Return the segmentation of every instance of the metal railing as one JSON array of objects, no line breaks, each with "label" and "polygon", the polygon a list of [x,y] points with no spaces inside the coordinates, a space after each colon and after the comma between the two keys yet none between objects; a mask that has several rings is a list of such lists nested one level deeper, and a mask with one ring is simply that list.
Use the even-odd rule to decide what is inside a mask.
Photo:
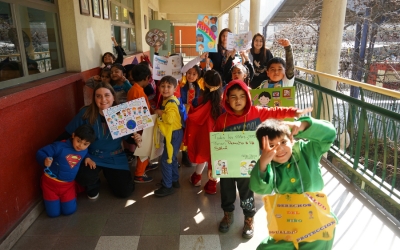
[{"label": "metal railing", "polygon": [[[329,117],[337,129],[337,137],[328,154],[328,158],[342,173],[348,177],[351,183],[362,189],[379,203],[400,222],[400,175],[399,171],[400,137],[400,92],[382,88],[299,67],[295,67],[302,72],[302,77],[295,80],[296,92],[296,107],[302,108],[314,106],[313,117],[322,118]],[[319,83],[321,78],[326,78],[338,82],[336,90],[323,87]],[[360,87],[360,98],[356,99],[349,95],[349,86]],[[311,79],[312,82],[303,79]]]}]

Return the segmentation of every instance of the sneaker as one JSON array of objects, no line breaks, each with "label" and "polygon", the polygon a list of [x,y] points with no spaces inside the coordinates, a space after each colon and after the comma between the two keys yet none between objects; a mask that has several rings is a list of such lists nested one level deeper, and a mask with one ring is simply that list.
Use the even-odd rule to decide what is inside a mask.
[{"label": "sneaker", "polygon": [[172,188],[168,188],[162,185],[159,189],[155,190],[154,193],[156,196],[163,197],[174,193],[174,189],[171,187]]},{"label": "sneaker", "polygon": [[179,181],[175,181],[177,182],[172,182],[172,187],[175,188],[180,188],[180,184]]},{"label": "sneaker", "polygon": [[219,225],[219,231],[223,233],[224,233],[228,232],[230,227],[232,224],[234,220],[234,217],[233,212],[225,212],[224,210],[224,216]]},{"label": "sneaker", "polygon": [[182,158],[181,163],[187,167],[191,167],[192,165],[192,164],[188,156],[188,155],[187,151],[182,151]]},{"label": "sneaker", "polygon": [[154,179],[153,178],[148,176],[145,174],[142,175],[144,176],[134,176],[134,182],[137,183],[145,183],[150,182]]},{"label": "sneaker", "polygon": [[97,195],[91,196],[89,194],[87,195],[88,199],[93,200],[94,200],[98,199],[99,195],[99,193],[95,194]]},{"label": "sneaker", "polygon": [[242,235],[243,238],[250,239],[253,237],[254,228],[253,223],[253,217],[245,217],[243,230]]},{"label": "sneaker", "polygon": [[145,170],[145,172],[151,171],[157,169],[158,167],[158,161],[157,163],[149,164],[147,166]]},{"label": "sneaker", "polygon": [[193,186],[201,186],[201,180],[202,176],[201,174],[197,174],[195,171],[191,176],[189,180],[191,184],[192,182]]},{"label": "sneaker", "polygon": [[208,180],[208,181],[204,187],[205,192],[208,194],[216,194],[216,189],[217,181]]}]

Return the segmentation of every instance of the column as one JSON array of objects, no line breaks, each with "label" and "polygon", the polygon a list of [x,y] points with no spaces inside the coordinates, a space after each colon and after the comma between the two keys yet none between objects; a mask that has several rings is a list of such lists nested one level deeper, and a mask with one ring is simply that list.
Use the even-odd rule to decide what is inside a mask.
[{"label": "column", "polygon": [[253,35],[260,32],[260,0],[250,0],[250,20],[249,29],[252,33]]},{"label": "column", "polygon": [[[319,37],[317,57],[316,70],[322,72],[334,75],[338,75],[338,71],[344,25],[347,0],[323,0],[322,13]],[[320,118],[331,121],[332,113],[333,108],[331,99],[326,100],[324,95],[324,100],[321,104],[324,109],[326,116]],[[320,82],[321,86],[334,90],[336,89],[336,81],[327,79],[320,77]],[[317,107],[314,103],[314,112]],[[314,102],[317,101],[314,97]]]},{"label": "column", "polygon": [[237,33],[236,25],[237,21],[237,9],[236,7],[232,9],[229,12],[229,28],[232,32],[233,33]]},{"label": "column", "polygon": [[226,23],[228,16],[229,15],[225,13],[219,17],[218,24],[218,31],[220,31],[225,28],[227,28]]}]

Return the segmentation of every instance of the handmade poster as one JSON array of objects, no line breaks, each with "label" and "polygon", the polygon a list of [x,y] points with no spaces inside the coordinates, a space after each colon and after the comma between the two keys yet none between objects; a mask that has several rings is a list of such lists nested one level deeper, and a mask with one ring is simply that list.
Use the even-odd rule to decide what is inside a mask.
[{"label": "handmade poster", "polygon": [[151,117],[150,112],[148,108],[144,97],[127,102],[123,103],[119,105],[111,107],[103,111],[106,121],[111,133],[113,139],[119,138],[121,137],[146,128],[154,126],[154,123]]},{"label": "handmade poster", "polygon": [[210,139],[211,159],[213,178],[241,178],[248,178],[260,155],[259,145],[254,131],[239,131],[237,132],[210,132]]},{"label": "handmade poster", "polygon": [[217,52],[218,34],[218,17],[214,16],[202,15],[198,15],[196,27],[196,51],[201,52]]},{"label": "handmade poster", "polygon": [[168,75],[175,77],[179,81],[182,77],[181,70],[182,64],[182,60],[181,55],[176,55],[168,57],[154,55],[153,64],[153,79],[155,80],[159,80],[163,77],[167,75]]},{"label": "handmade poster", "polygon": [[147,32],[145,38],[146,42],[149,46],[153,47],[156,45],[160,46],[163,44],[164,44],[166,38],[165,37],[165,33],[159,29],[158,29],[154,28],[156,29],[152,29]]},{"label": "handmade poster", "polygon": [[[147,140],[142,140],[142,142],[139,147],[137,147],[134,153],[134,155],[139,156],[142,162],[149,158],[152,160],[160,156],[163,152],[164,145],[163,140],[164,138],[158,129],[155,129],[156,126],[152,126],[154,127],[149,127],[144,129],[142,134],[142,138],[152,138]],[[154,143],[153,136],[154,133],[158,133],[159,142],[160,146],[159,148],[156,148]],[[155,121],[157,117],[157,115],[155,114],[151,116],[152,120]]]},{"label": "handmade poster", "polygon": [[237,51],[241,51],[250,49],[251,48],[252,38],[252,32],[250,31],[246,33],[238,34],[228,33],[227,40],[227,50],[230,51],[234,49]]},{"label": "handmade poster", "polygon": [[318,240],[331,240],[333,236],[333,232],[337,222],[330,212],[330,207],[327,201],[327,196],[321,192],[307,192],[300,194],[281,194],[267,195],[263,197],[265,209],[267,213],[267,218],[269,235],[277,241],[281,240],[292,241],[297,250],[299,247],[299,243],[304,241],[311,242]]},{"label": "handmade poster", "polygon": [[251,97],[252,99],[253,105],[257,106],[268,107],[295,107],[295,87],[278,87],[276,88],[270,88],[254,89],[250,90]]}]

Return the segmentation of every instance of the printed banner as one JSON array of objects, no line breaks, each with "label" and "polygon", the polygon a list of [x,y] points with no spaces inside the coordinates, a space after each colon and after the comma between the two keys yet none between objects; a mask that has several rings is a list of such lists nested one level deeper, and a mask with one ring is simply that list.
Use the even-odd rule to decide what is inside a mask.
[{"label": "printed banner", "polygon": [[160,45],[164,44],[166,38],[165,37],[165,33],[159,29],[155,29],[152,29],[147,32],[145,37],[146,41],[147,44],[152,47],[155,45],[162,46]]},{"label": "printed banner", "polygon": [[299,248],[298,244],[303,241],[310,242],[318,240],[331,240],[333,236],[333,232],[336,225],[336,219],[330,214],[330,207],[327,201],[327,196],[321,192],[307,192],[300,194],[281,194],[267,195],[263,197],[265,209],[267,213],[267,218],[269,235],[277,241],[281,240],[292,241],[297,250]]},{"label": "printed banner", "polygon": [[[153,127],[149,127],[144,129],[142,134],[142,138],[150,138],[147,140],[143,140],[139,147],[137,147],[134,153],[134,155],[138,156],[141,158],[142,162],[148,158],[150,157],[150,161],[160,156],[163,152],[164,144],[163,142],[164,138],[159,130],[160,129],[155,129],[154,125]],[[160,146],[159,148],[156,148],[154,143],[153,136],[154,132],[158,133],[159,142]],[[156,120],[158,115],[155,114],[151,116],[153,121],[155,121]]]},{"label": "printed banner", "polygon": [[213,178],[251,177],[249,176],[259,157],[259,145],[254,131],[241,131],[237,132],[211,132],[210,135],[211,162],[212,166]]},{"label": "printed banner", "polygon": [[277,88],[270,88],[254,89],[250,90],[251,97],[252,99],[253,105],[257,106],[268,107],[295,107],[295,87],[279,87]]},{"label": "printed banner", "polygon": [[218,34],[218,17],[214,16],[202,15],[198,15],[196,27],[196,51],[201,52],[217,52]]},{"label": "printed banner", "polygon": [[106,121],[111,133],[113,139],[119,138],[137,131],[142,130],[146,128],[154,126],[154,123],[152,119],[144,97],[127,102],[123,103],[119,105],[111,107],[103,111]]},{"label": "printed banner", "polygon": [[172,76],[178,80],[182,78],[181,70],[182,64],[182,59],[181,55],[176,55],[168,57],[154,55],[153,64],[153,79],[155,80],[159,80],[163,77],[167,75],[168,75]]},{"label": "printed banner", "polygon": [[246,33],[238,34],[228,33],[227,40],[227,50],[230,51],[234,49],[237,51],[241,51],[250,49],[251,48],[252,38],[252,32],[250,31]]}]

